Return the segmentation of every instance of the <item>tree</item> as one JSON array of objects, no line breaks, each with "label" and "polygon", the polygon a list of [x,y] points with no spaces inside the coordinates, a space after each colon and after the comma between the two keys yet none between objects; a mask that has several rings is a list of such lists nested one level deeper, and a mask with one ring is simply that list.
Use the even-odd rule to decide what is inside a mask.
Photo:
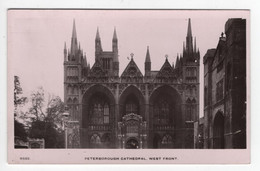
[{"label": "tree", "polygon": [[14,106],[15,108],[14,112],[15,118],[18,114],[18,109],[16,109],[20,106],[23,106],[25,103],[27,99],[26,97],[21,96],[23,93],[23,91],[20,84],[20,80],[18,76],[14,76]]},{"label": "tree", "polygon": [[32,92],[31,97],[32,106],[31,107],[29,110],[29,113],[33,116],[30,116],[33,121],[36,121],[43,120],[45,116],[43,112],[44,100],[44,89],[41,87],[40,86],[37,90]]},{"label": "tree", "polygon": [[30,137],[33,138],[44,138],[45,140],[45,147],[48,148],[63,148],[64,146],[64,134],[61,128],[62,128],[62,114],[64,110],[64,104],[61,99],[57,96],[53,96],[48,99],[47,105],[46,112],[42,112],[44,111],[43,106],[44,108],[44,92],[42,88],[41,88],[36,91],[33,92],[31,96],[32,106],[29,111],[30,115],[31,113],[32,120],[30,132]]},{"label": "tree", "polygon": [[22,106],[26,103],[27,98],[22,96],[23,92],[22,87],[21,89],[20,81],[18,76],[14,76],[14,110],[14,133],[15,137],[19,137],[21,140],[26,141],[28,136],[26,131],[25,129],[25,125],[19,121],[19,117],[21,116],[21,112],[17,109]]}]

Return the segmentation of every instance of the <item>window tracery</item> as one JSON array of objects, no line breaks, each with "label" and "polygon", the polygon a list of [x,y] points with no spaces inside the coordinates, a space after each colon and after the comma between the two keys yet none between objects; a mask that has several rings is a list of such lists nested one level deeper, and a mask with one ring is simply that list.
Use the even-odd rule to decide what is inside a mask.
[{"label": "window tracery", "polygon": [[102,124],[109,124],[110,112],[109,104],[107,100],[104,97],[100,96],[95,96],[94,100],[93,98],[90,104],[90,123],[93,124],[101,125]]},{"label": "window tracery", "polygon": [[170,123],[170,105],[168,99],[164,98],[160,98],[155,104],[154,109],[154,124],[159,125],[157,124],[161,124],[165,125]]}]

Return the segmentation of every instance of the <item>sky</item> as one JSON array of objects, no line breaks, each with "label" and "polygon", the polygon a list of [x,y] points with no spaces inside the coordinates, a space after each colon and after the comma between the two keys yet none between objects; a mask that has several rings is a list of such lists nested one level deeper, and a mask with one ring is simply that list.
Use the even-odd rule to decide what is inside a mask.
[{"label": "sky", "polygon": [[[197,47],[200,51],[201,57],[200,69],[201,91],[203,86],[203,57],[208,49],[212,48],[216,48],[221,33],[224,32],[224,25],[229,18],[248,18],[248,11],[241,11],[237,10],[233,11],[221,10],[222,11],[208,10],[138,10],[8,10],[8,71],[13,75],[19,76],[24,95],[29,96],[32,91],[42,86],[46,93],[60,96],[63,100],[63,57],[64,42],[70,49],[70,42],[72,34],[73,21],[75,18],[77,37],[81,47],[86,54],[88,63],[93,66],[95,55],[95,37],[98,26],[101,39],[103,51],[112,51],[112,40],[114,27],[116,28],[119,48],[120,75],[129,62],[128,58],[132,52],[134,55],[134,59],[140,70],[144,73],[144,61],[148,45],[152,64],[152,70],[159,70],[164,63],[166,53],[170,63],[175,62],[177,53],[182,53],[183,43],[186,39],[188,22],[188,18],[191,18],[191,23],[193,39],[196,37]],[[200,102],[201,107],[203,98],[201,94]]]}]

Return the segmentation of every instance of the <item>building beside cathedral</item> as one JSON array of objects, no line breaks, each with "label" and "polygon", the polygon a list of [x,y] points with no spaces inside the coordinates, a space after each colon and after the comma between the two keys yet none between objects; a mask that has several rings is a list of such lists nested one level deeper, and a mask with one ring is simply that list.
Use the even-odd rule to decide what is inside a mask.
[{"label": "building beside cathedral", "polygon": [[204,142],[203,143],[204,148],[215,148],[219,149],[224,148],[246,148],[246,73],[246,19],[229,19],[225,25],[225,35],[222,33],[216,49],[209,49],[203,58],[204,68],[204,118],[202,118],[201,127],[204,127],[199,135],[203,135]]},{"label": "building beside cathedral", "polygon": [[64,102],[69,108],[70,117],[68,123],[68,127],[67,144],[68,148],[158,148],[195,148],[194,123],[198,121],[199,117],[199,95],[200,53],[196,46],[196,39],[193,40],[190,18],[187,31],[186,43],[183,43],[183,52],[177,58],[175,65],[171,65],[166,57],[165,61],[160,70],[156,71],[151,68],[152,63],[148,46],[146,52],[144,67],[144,76],[134,61],[132,53],[129,63],[119,76],[119,70],[120,64],[118,44],[120,43],[120,37],[114,29],[112,40],[112,51],[105,51],[102,47],[102,40],[97,29],[95,41],[93,39],[93,47],[95,44],[95,63],[90,67],[86,56],[80,46],[77,39],[75,22],[74,20],[70,49],[64,48]]}]

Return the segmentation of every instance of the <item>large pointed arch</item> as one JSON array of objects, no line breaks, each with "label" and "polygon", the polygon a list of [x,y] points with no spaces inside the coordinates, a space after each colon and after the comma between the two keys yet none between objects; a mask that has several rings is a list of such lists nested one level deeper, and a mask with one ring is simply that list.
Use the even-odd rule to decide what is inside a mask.
[{"label": "large pointed arch", "polygon": [[[83,147],[87,148],[91,148],[92,145],[90,139],[90,135],[94,133],[95,132],[102,132],[105,134],[109,134],[114,135],[115,119],[115,98],[112,92],[106,87],[102,85],[98,84],[87,89],[83,96],[82,101],[82,109],[81,122],[82,128],[81,143]],[[101,142],[100,145],[96,146],[96,148],[103,148],[112,147],[114,137],[111,137],[111,141],[109,143],[107,142]]]},{"label": "large pointed arch", "polygon": [[[142,93],[136,86],[132,85],[130,85],[123,91],[119,99],[120,112],[119,115],[121,119],[125,114],[129,114],[125,112],[127,112],[126,106],[127,108],[127,102],[132,103],[137,105],[137,110],[136,114],[138,114],[142,116],[144,118],[144,110],[145,101],[144,97]],[[134,111],[133,113],[135,113]]]},{"label": "large pointed arch", "polygon": [[[154,131],[150,131],[150,141],[154,143],[149,145],[153,148],[160,147],[164,146],[164,148],[178,148],[178,144],[180,146],[182,137],[181,136],[180,129],[181,131],[183,126],[182,121],[182,111],[181,107],[182,103],[181,97],[177,90],[174,88],[168,85],[164,85],[155,89],[152,93],[149,99],[150,108],[149,115],[149,129]],[[170,136],[176,138],[176,140],[172,139],[171,144],[166,144],[168,145],[163,144],[162,139],[159,140],[156,136],[160,135],[162,138],[165,134],[169,134],[167,133],[173,134]],[[173,142],[177,142],[176,144],[174,143],[173,145]],[[154,141],[157,140],[157,142]]]},{"label": "large pointed arch", "polygon": [[[82,100],[82,127],[86,127],[89,125],[90,117],[89,119],[91,108],[91,102],[93,98],[99,97],[104,101],[104,105],[109,105],[110,114],[112,115],[114,110],[115,100],[113,93],[106,87],[102,85],[95,85],[87,89],[87,90],[84,94]],[[114,116],[111,116],[111,118],[114,118]]]},{"label": "large pointed arch", "polygon": [[216,149],[223,149],[225,147],[224,144],[224,116],[222,112],[220,111],[218,111],[215,116],[213,122],[213,148]]}]

